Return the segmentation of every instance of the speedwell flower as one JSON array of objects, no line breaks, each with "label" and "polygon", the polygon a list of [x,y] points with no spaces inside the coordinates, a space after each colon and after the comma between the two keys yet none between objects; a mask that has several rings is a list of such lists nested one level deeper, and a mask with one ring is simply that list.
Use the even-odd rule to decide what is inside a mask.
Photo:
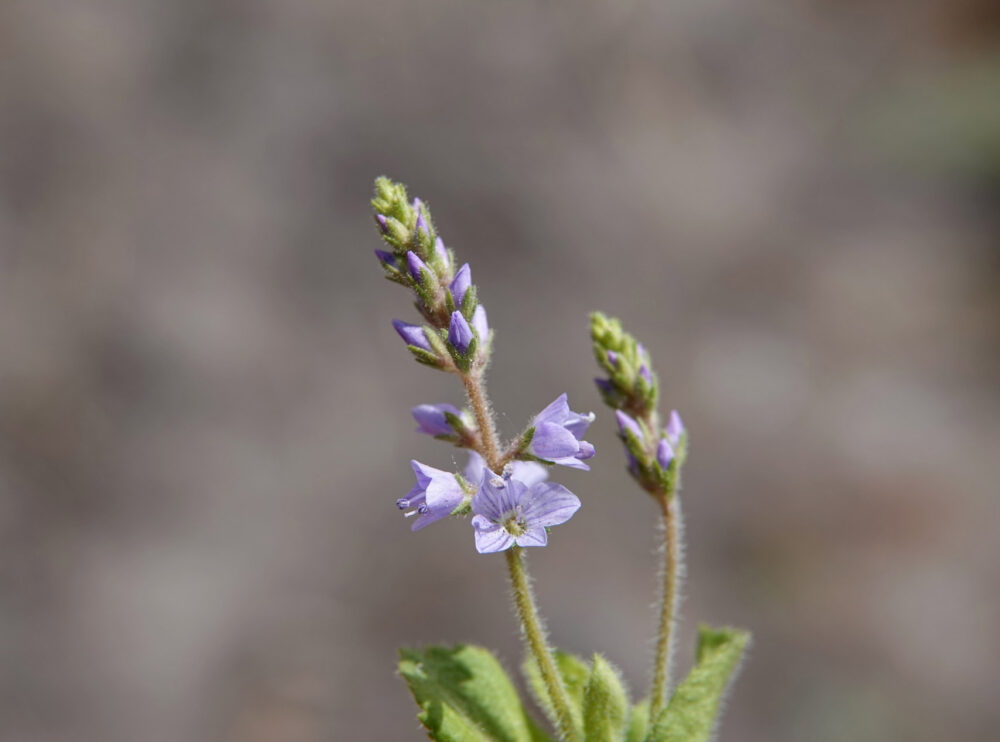
[{"label": "speedwell flower", "polygon": [[437,469],[412,459],[411,463],[416,479],[416,484],[406,496],[397,500],[397,507],[401,510],[408,510],[406,517],[418,515],[410,530],[416,531],[447,516],[461,503],[465,496],[461,486],[453,473]]},{"label": "speedwell flower", "polygon": [[529,453],[543,460],[577,469],[589,470],[589,466],[582,461],[595,455],[595,449],[589,442],[581,440],[587,429],[595,418],[594,413],[582,414],[571,411],[565,393],[560,396],[535,417],[532,423],[534,433],[527,449]]},{"label": "speedwell flower", "polygon": [[521,547],[547,545],[547,528],[568,521],[580,507],[580,500],[562,485],[543,481],[529,486],[515,477],[502,478],[485,468],[480,488],[471,500],[471,508],[474,515],[471,522],[475,530],[476,548],[479,553],[492,553],[506,550],[515,544]]}]

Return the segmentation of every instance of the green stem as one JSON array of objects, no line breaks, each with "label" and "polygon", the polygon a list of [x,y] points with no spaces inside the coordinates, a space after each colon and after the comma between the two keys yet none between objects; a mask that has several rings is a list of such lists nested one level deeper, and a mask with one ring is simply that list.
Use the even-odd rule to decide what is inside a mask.
[{"label": "green stem", "polygon": [[507,561],[515,604],[527,644],[540,670],[555,712],[561,737],[569,742],[577,742],[578,736],[573,721],[568,698],[562,679],[558,672],[541,624],[530,587],[527,573],[520,547],[513,546],[506,553]]},{"label": "green stem", "polygon": [[474,370],[468,373],[460,374],[475,416],[481,439],[483,450],[479,451],[492,471],[498,474],[501,473],[501,455],[491,407],[485,388],[485,383],[481,370]]},{"label": "green stem", "polygon": [[654,724],[665,703],[670,681],[671,659],[673,647],[672,636],[678,601],[679,584],[682,574],[682,551],[680,543],[680,508],[678,495],[661,494],[657,499],[661,506],[663,516],[664,546],[664,556],[662,576],[664,581],[662,591],[654,673],[650,695],[650,725]]}]

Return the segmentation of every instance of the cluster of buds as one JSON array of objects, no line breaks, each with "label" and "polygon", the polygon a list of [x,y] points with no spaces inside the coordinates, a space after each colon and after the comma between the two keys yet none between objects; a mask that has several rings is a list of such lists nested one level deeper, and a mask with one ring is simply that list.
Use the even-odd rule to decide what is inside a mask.
[{"label": "cluster of buds", "polygon": [[379,177],[372,203],[375,219],[383,239],[391,249],[374,251],[388,279],[413,290],[416,296],[415,305],[425,324],[412,324],[396,319],[393,324],[418,362],[441,370],[460,372],[483,368],[487,364],[490,350],[490,332],[485,308],[479,304],[468,263],[455,270],[454,256],[437,234],[428,208],[418,197],[410,201],[404,185]]},{"label": "cluster of buds", "polygon": [[596,312],[591,315],[591,334],[595,356],[599,366],[609,374],[608,378],[596,378],[595,382],[606,404],[615,409],[619,432],[627,453],[629,472],[645,490],[655,496],[672,497],[680,487],[680,469],[686,457],[688,436],[677,410],[671,412],[666,427],[661,427],[657,410],[658,380],[648,353],[642,344],[622,328],[620,321]]}]

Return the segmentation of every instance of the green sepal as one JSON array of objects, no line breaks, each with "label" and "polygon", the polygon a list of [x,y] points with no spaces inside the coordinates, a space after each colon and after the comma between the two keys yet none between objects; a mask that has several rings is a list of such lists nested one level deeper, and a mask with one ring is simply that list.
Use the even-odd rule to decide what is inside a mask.
[{"label": "green sepal", "polygon": [[649,718],[649,704],[648,699],[644,699],[633,706],[630,712],[625,734],[624,738],[624,742],[644,742],[647,734]]},{"label": "green sepal", "polygon": [[471,497],[465,497],[462,502],[451,511],[450,516],[461,516],[471,514]]},{"label": "green sepal", "polygon": [[449,346],[446,342],[447,332],[443,330],[436,330],[432,327],[424,326],[424,335],[432,349],[433,353],[440,359],[446,359],[450,354]]},{"label": "green sepal", "polygon": [[399,670],[421,710],[417,718],[427,731],[430,738],[439,742],[548,742],[548,738],[534,722],[524,708],[510,679],[493,654],[484,648],[471,645],[457,645],[453,647],[430,646],[422,650],[406,649],[400,651]]},{"label": "green sepal", "polygon": [[675,691],[666,708],[660,714],[647,737],[645,742],[708,742],[716,725],[722,699],[737,669],[750,637],[748,632],[731,628],[715,629],[702,625],[699,632],[695,666]]},{"label": "green sepal", "polygon": [[457,367],[463,372],[467,372],[471,366],[472,360],[476,357],[476,353],[478,345],[478,338],[474,332],[473,337],[468,346],[465,354],[460,353],[458,349],[449,344],[448,347],[451,355]]},{"label": "green sepal", "polygon": [[467,290],[463,298],[461,306],[461,310],[467,321],[471,322],[475,311],[478,305],[477,292],[476,286],[472,283]]},{"label": "green sepal", "polygon": [[600,654],[594,654],[591,672],[584,692],[583,711],[584,742],[611,742],[621,739],[626,724],[629,705],[627,693],[617,672]]},{"label": "green sepal", "polygon": [[439,357],[424,349],[413,345],[408,345],[407,347],[413,355],[416,361],[422,364],[441,370],[443,366]]},{"label": "green sepal", "polygon": [[449,316],[457,310],[457,306],[455,302],[454,297],[449,287],[445,292],[445,306],[447,310]]},{"label": "green sepal", "polygon": [[[561,676],[568,698],[573,724],[579,735],[582,735],[583,723],[583,703],[588,680],[591,673],[590,669],[582,659],[570,653],[555,648],[553,655],[557,670]],[[533,656],[527,656],[522,665],[522,671],[532,696],[554,727],[558,728],[559,721],[550,699],[549,693],[537,663]]]}]

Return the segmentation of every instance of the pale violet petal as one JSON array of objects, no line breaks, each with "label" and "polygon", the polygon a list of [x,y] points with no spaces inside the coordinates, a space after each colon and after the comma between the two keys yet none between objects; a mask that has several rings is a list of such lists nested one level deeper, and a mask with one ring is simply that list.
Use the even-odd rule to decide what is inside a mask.
[{"label": "pale violet petal", "polygon": [[546,547],[548,534],[543,526],[531,527],[524,533],[514,538],[516,543],[519,547]]},{"label": "pale violet petal", "polygon": [[541,526],[554,526],[568,521],[581,506],[579,498],[563,486],[555,483],[546,482],[534,486],[524,497],[522,513],[524,519],[530,527]]}]

